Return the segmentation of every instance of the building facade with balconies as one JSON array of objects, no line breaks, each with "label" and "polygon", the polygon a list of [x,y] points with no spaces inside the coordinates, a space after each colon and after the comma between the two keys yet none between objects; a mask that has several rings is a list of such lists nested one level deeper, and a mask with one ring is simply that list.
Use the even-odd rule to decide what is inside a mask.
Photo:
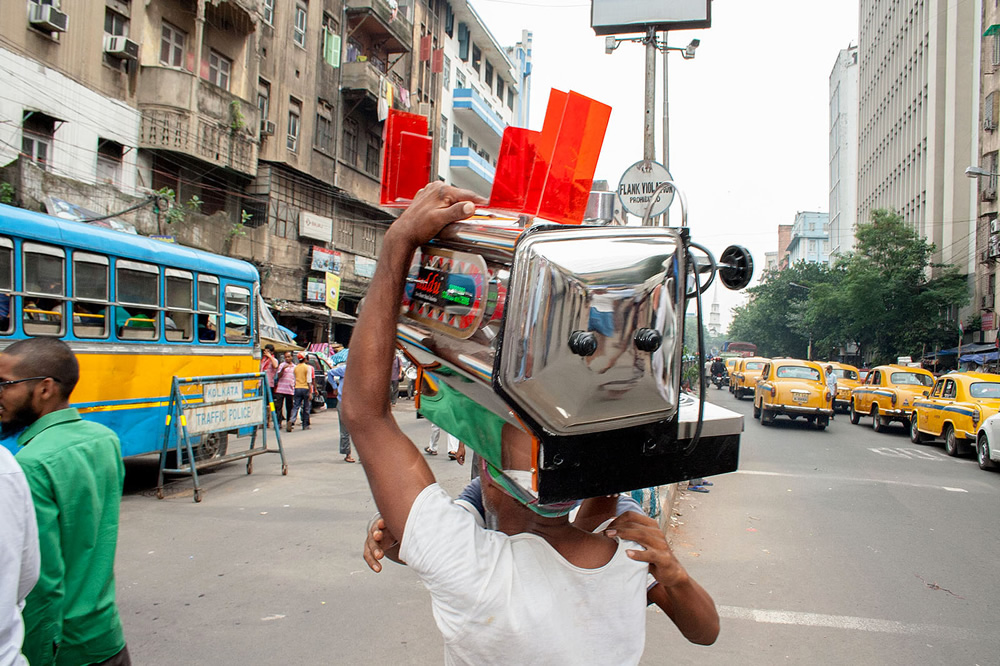
[{"label": "building facade with balconies", "polygon": [[976,163],[993,175],[979,178],[973,189],[977,191],[976,252],[975,292],[972,310],[979,312],[981,318],[982,342],[989,343],[996,341],[999,321],[996,314],[997,300],[996,294],[998,262],[1000,258],[1000,223],[997,200],[998,178],[996,174],[1000,171],[1000,75],[1000,11],[995,3],[982,3],[982,33],[980,53],[981,82],[980,89],[980,120],[978,142],[979,158]]},{"label": "building facade with balconies", "polygon": [[521,99],[530,72],[530,33],[522,33],[529,47],[520,44],[511,51],[501,47],[467,0],[455,0],[446,7],[441,105],[442,109],[438,124],[438,175],[447,183],[488,196],[491,190],[504,127],[528,120]]}]

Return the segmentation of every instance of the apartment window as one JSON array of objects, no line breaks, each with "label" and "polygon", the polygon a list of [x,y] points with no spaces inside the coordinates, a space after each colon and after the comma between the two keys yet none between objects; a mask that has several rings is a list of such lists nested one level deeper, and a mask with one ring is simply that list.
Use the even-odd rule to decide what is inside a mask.
[{"label": "apartment window", "polygon": [[262,7],[263,5],[263,15],[264,21],[270,25],[273,25],[274,19],[274,0],[263,0]]},{"label": "apartment window", "polygon": [[117,142],[105,139],[99,139],[97,150],[97,178],[99,182],[107,183],[115,186],[119,185],[124,152],[123,146]]},{"label": "apartment window", "polygon": [[504,80],[498,76],[496,83],[496,94],[498,99],[502,102],[504,98],[504,94],[505,88]]},{"label": "apartment window", "polygon": [[478,143],[470,137],[467,142],[468,148],[473,152],[477,154],[479,150]]},{"label": "apartment window", "polygon": [[183,66],[186,40],[186,33],[178,28],[164,21],[161,30],[161,37],[160,64],[166,66],[179,68]]},{"label": "apartment window", "polygon": [[459,128],[457,124],[453,124],[453,130],[452,143],[453,147],[462,147],[464,139],[464,135],[463,131]]},{"label": "apartment window", "polygon": [[477,73],[480,72],[482,56],[480,48],[473,43],[472,46],[472,67]]},{"label": "apartment window", "polygon": [[349,165],[356,166],[358,159],[358,125],[356,120],[349,118],[344,121],[343,140],[342,157]]},{"label": "apartment window", "polygon": [[513,87],[509,87],[507,93],[507,105],[509,109],[513,110],[514,106],[514,91]]},{"label": "apartment window", "polygon": [[1000,65],[1000,34],[994,34],[993,37],[992,62],[994,66]]},{"label": "apartment window", "polygon": [[220,53],[214,50],[210,50],[209,55],[209,81],[221,88],[228,91],[230,83],[232,65],[232,61]]},{"label": "apartment window", "polygon": [[488,60],[485,64],[484,81],[488,89],[493,87],[493,80],[494,70],[492,65]]},{"label": "apartment window", "polygon": [[22,122],[22,154],[34,162],[45,168],[51,158],[56,119],[39,112],[25,111]]},{"label": "apartment window", "polygon": [[294,99],[290,99],[289,104],[289,108],[287,134],[287,149],[294,152],[297,150],[297,146],[300,130],[301,108],[301,102]]},{"label": "apartment window", "polygon": [[301,2],[297,2],[295,10],[293,40],[296,44],[304,48],[306,43],[307,18],[308,12],[308,6]]},{"label": "apartment window", "polygon": [[380,158],[382,146],[381,138],[377,134],[369,133],[367,140],[367,145],[365,169],[370,175],[378,176],[380,172]]},{"label": "apartment window", "polygon": [[259,79],[258,88],[257,105],[259,110],[261,122],[267,120],[269,116],[270,84],[266,81],[262,79]]},{"label": "apartment window", "polygon": [[448,124],[448,120],[446,116],[442,115],[440,117],[440,128],[439,132],[440,140],[440,148],[447,149],[448,145],[447,140]]},{"label": "apartment window", "polygon": [[333,133],[332,108],[325,101],[320,100],[318,107],[316,118],[315,139],[315,147],[325,153],[332,155],[333,149]]},{"label": "apartment window", "polygon": [[442,88],[446,91],[450,91],[450,59],[445,55],[443,58],[442,83]]},{"label": "apartment window", "polygon": [[465,73],[460,69],[456,69],[456,88],[466,88],[466,80]]},{"label": "apartment window", "polygon": [[484,149],[478,149],[478,155],[484,159],[488,164],[492,161],[491,155]]},{"label": "apartment window", "polygon": [[125,16],[116,12],[109,8],[106,8],[105,15],[105,22],[104,31],[107,35],[118,36],[128,36],[129,19]]}]

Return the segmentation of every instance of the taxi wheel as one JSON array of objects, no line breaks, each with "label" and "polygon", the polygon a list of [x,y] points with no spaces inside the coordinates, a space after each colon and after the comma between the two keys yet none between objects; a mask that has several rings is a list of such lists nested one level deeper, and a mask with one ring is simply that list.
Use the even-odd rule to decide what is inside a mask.
[{"label": "taxi wheel", "polygon": [[825,430],[829,424],[829,417],[821,417],[817,419],[816,426],[818,430]]},{"label": "taxi wheel", "polygon": [[985,470],[991,469],[994,465],[994,464],[990,458],[989,443],[985,433],[980,433],[977,444],[977,459],[980,469]]},{"label": "taxi wheel", "polygon": [[861,415],[856,411],[855,404],[853,399],[850,404],[850,420],[853,425],[859,424]]},{"label": "taxi wheel", "polygon": [[755,401],[753,408],[753,416],[756,420],[761,418],[761,409]]},{"label": "taxi wheel", "polygon": [[873,421],[872,427],[874,431],[879,433],[884,432],[886,424],[882,420],[879,414],[877,405],[873,404],[871,408],[871,414]]},{"label": "taxi wheel", "polygon": [[761,412],[760,419],[761,425],[768,426],[772,424],[774,420],[774,413],[770,410],[768,410],[761,406]]},{"label": "taxi wheel", "polygon": [[945,451],[948,456],[955,457],[959,455],[959,443],[953,426],[947,423],[943,436],[945,444]]},{"label": "taxi wheel", "polygon": [[910,419],[910,438],[913,443],[924,443],[927,441],[925,436],[918,430],[917,416],[915,412]]}]

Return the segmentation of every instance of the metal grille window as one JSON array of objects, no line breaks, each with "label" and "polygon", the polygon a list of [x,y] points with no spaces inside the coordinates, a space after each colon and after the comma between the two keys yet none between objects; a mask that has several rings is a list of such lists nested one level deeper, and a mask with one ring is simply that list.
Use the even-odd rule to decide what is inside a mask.
[{"label": "metal grille window", "polygon": [[221,88],[228,91],[230,83],[232,65],[232,61],[220,53],[214,50],[210,50],[209,57],[209,81]]},{"label": "metal grille window", "polygon": [[161,30],[161,43],[159,60],[160,64],[165,66],[179,68],[183,66],[186,41],[186,33],[178,28],[164,21]]},{"label": "metal grille window", "polygon": [[995,66],[1000,65],[1000,33],[993,34],[992,64]]},{"label": "metal grille window", "polygon": [[382,142],[379,136],[373,133],[368,133],[365,169],[369,174],[378,176],[380,171],[380,161]]},{"label": "metal grille window", "polygon": [[293,41],[298,45],[304,48],[306,43],[307,20],[308,14],[308,7],[305,3],[297,2],[295,10],[293,37]]},{"label": "metal grille window", "polygon": [[301,112],[301,102],[291,99],[289,103],[288,123],[287,132],[287,139],[286,144],[289,151],[295,152],[297,149],[298,137],[299,139]]},{"label": "metal grille window", "polygon": [[119,260],[116,264],[116,278],[117,302],[115,324],[119,339],[152,340],[158,338],[159,284],[159,269],[154,265],[130,261]]},{"label": "metal grille window", "polygon": [[355,119],[347,118],[344,122],[344,128],[342,158],[352,166],[357,166],[358,156],[358,125]]}]

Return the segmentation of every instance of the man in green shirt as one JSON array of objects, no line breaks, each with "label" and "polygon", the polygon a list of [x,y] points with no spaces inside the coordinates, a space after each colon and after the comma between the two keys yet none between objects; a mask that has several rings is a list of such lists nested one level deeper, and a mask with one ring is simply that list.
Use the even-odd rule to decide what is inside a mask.
[{"label": "man in green shirt", "polygon": [[79,365],[69,346],[55,338],[31,338],[9,345],[0,356],[0,428],[7,433],[19,432],[16,459],[25,473],[35,506],[41,556],[41,573],[37,584],[26,599],[24,611],[25,635],[23,652],[32,666],[83,666],[88,665],[127,666],[131,664],[115,599],[114,563],[124,471],[119,440],[111,430],[99,424],[82,420],[76,410],[69,407],[69,398],[79,378]]}]

